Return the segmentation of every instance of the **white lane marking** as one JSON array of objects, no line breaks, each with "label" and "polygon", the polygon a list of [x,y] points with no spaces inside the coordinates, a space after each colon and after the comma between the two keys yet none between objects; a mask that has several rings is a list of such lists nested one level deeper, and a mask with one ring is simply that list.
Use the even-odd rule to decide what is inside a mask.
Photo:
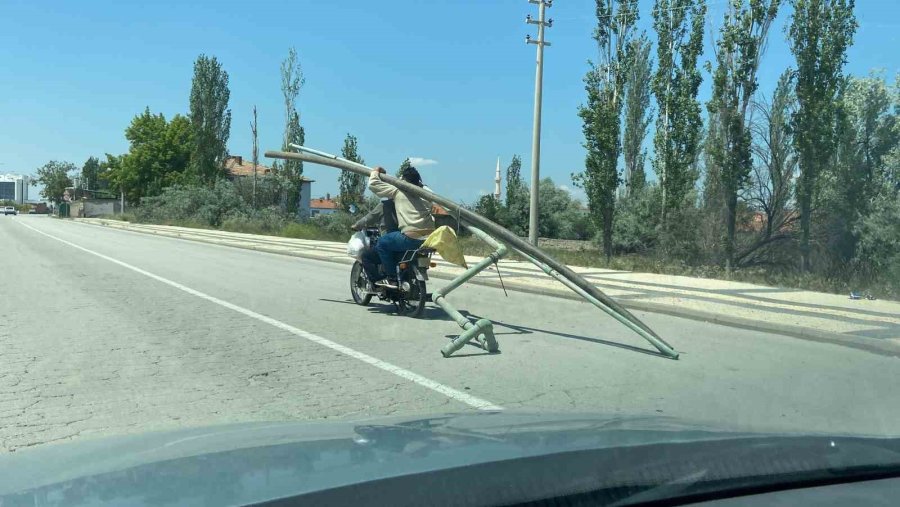
[{"label": "white lane marking", "polygon": [[197,297],[242,314],[351,357],[437,392],[455,400],[480,410],[502,410],[502,407],[442,384],[413,372],[335,342],[261,314],[196,290],[124,262],[57,237],[20,222],[23,226],[45,236],[133,271]]}]

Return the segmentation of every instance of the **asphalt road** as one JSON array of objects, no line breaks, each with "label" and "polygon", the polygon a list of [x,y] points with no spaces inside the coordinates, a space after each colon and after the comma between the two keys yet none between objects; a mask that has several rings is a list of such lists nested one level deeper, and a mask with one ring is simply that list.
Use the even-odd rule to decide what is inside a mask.
[{"label": "asphalt road", "polygon": [[[460,329],[433,305],[420,320],[394,316],[386,305],[355,306],[349,298],[347,266],[147,235],[23,214],[0,218],[0,289],[0,453],[71,439],[232,422],[430,414],[484,409],[621,414],[661,414],[754,429],[900,435],[900,359],[851,348],[720,326],[663,315],[637,313],[682,354],[677,362],[657,356],[650,345],[589,304],[568,300],[466,285],[449,296],[462,310],[494,321],[502,353],[491,355],[471,346],[444,360],[438,350]],[[433,289],[447,282],[433,279]]]}]

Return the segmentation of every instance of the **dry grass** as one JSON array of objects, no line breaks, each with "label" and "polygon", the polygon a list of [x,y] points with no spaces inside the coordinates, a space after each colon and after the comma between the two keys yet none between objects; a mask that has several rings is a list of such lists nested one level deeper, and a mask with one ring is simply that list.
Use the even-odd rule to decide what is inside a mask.
[{"label": "dry grass", "polygon": [[[900,283],[888,280],[865,281],[859,280],[846,280],[812,273],[804,274],[777,267],[768,268],[760,267],[734,270],[729,276],[723,267],[711,265],[691,265],[675,259],[664,259],[652,254],[634,254],[614,256],[608,263],[598,248],[586,248],[577,250],[543,247],[542,250],[552,257],[569,266],[594,267],[625,271],[685,276],[696,278],[728,280],[774,287],[800,289],[826,293],[847,294],[851,291],[860,291],[869,292],[881,299],[900,299]],[[473,236],[462,236],[461,241],[464,251],[468,255],[488,255],[493,249]],[[512,251],[508,258],[516,260],[525,260]]]}]

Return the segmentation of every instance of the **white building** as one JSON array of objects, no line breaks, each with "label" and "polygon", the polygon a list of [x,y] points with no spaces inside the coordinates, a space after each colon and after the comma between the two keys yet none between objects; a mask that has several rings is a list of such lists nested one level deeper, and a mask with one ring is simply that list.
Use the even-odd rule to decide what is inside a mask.
[{"label": "white building", "polygon": [[30,182],[28,176],[9,174],[4,175],[0,175],[0,200],[6,200],[13,201],[17,204],[25,204],[28,200],[28,189]]}]

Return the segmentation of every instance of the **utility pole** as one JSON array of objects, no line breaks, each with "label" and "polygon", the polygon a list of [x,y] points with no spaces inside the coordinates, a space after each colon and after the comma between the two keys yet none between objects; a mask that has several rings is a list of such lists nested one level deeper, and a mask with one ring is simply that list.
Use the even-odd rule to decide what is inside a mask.
[{"label": "utility pole", "polygon": [[495,185],[494,196],[495,200],[499,203],[501,196],[501,174],[500,163],[500,159],[498,156],[495,174]]},{"label": "utility pole", "polygon": [[539,174],[540,158],[540,142],[543,68],[543,47],[552,45],[544,40],[544,27],[552,27],[552,19],[545,22],[545,8],[552,6],[552,0],[527,0],[532,4],[537,4],[539,8],[538,20],[534,20],[529,13],[526,17],[526,23],[538,25],[538,40],[533,40],[530,35],[526,35],[526,44],[537,44],[534,110],[531,183],[529,227],[529,242],[537,247],[538,241],[538,201],[540,178]]},{"label": "utility pole", "polygon": [[258,209],[257,192],[257,176],[258,154],[258,143],[257,120],[257,109],[254,104],[253,111],[253,121],[251,124],[251,129],[253,140],[252,156],[253,158],[253,205],[254,209]]}]

